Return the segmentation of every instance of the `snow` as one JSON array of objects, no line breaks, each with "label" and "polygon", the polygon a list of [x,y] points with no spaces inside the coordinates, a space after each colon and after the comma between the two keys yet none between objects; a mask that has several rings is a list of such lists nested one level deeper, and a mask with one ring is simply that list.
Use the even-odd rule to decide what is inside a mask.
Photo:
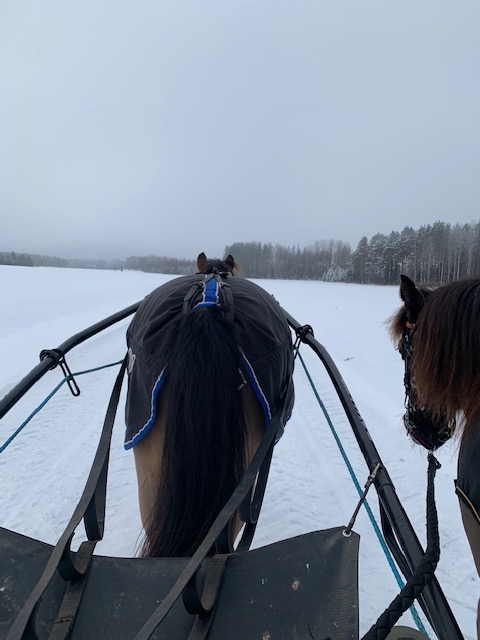
[{"label": "snow", "polygon": [[[317,339],[326,347],[340,371],[365,422],[419,538],[425,545],[426,452],[410,443],[402,427],[403,401],[403,365],[389,338],[386,322],[399,305],[398,288],[306,281],[256,281],[273,295],[300,322],[312,325]],[[65,385],[0,456],[2,491],[0,498],[0,525],[50,543],[55,543],[70,518],[85,483],[118,367],[113,367],[77,378],[82,394],[75,399]],[[0,373],[0,398],[37,364],[40,349],[55,347],[80,330],[136,302],[172,276],[123,271],[100,271],[0,266],[1,313],[0,320],[0,351],[3,361]],[[294,412],[280,443],[276,446],[265,499],[254,543],[255,547],[317,529],[347,524],[357,504],[357,493],[300,363],[295,371],[296,401]],[[437,452],[442,468],[437,472],[436,490],[442,553],[436,574],[467,640],[474,638],[479,582],[462,524],[453,485],[459,443],[450,442]],[[123,392],[113,436],[107,502],[106,538],[97,546],[97,553],[122,556],[135,554],[142,537],[132,453],[123,450]],[[360,632],[365,632],[398,592],[398,587],[363,508],[354,528],[360,535]],[[369,473],[334,390],[318,358],[305,346],[300,350],[363,487]],[[120,360],[124,356],[127,319],[72,351],[66,358],[73,372]],[[0,446],[62,378],[59,368],[46,375],[0,422]],[[379,514],[373,491],[368,498],[374,514]],[[403,624],[415,626],[410,614],[404,615]],[[77,531],[76,546],[84,539],[84,532]]]}]

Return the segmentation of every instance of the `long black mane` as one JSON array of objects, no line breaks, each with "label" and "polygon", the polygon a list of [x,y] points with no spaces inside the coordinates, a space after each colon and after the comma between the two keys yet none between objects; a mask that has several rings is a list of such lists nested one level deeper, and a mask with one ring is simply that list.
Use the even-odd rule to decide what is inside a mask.
[{"label": "long black mane", "polygon": [[[166,382],[159,402],[166,403],[165,436],[160,480],[155,511],[146,530],[146,539],[143,556],[187,556],[193,553],[242,477],[245,466],[245,419],[242,401],[240,369],[241,365],[240,339],[232,323],[226,321],[220,309],[202,307],[191,310],[172,325]],[[227,259],[210,265],[218,271],[233,270],[234,262]],[[199,255],[198,269],[205,272],[209,267]]]}]

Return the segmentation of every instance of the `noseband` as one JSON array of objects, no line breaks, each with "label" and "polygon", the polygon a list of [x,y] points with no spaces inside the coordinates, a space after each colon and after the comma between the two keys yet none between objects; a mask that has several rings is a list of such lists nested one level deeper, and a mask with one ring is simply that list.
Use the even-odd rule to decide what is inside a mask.
[{"label": "noseband", "polygon": [[418,398],[412,376],[413,340],[415,329],[415,324],[407,321],[404,328],[402,342],[399,350],[405,365],[404,383],[405,391],[405,412],[403,419],[407,433],[415,442],[422,445],[430,451],[434,451],[444,444],[452,435],[453,429],[444,416],[434,419],[431,413],[424,408],[418,406]]}]

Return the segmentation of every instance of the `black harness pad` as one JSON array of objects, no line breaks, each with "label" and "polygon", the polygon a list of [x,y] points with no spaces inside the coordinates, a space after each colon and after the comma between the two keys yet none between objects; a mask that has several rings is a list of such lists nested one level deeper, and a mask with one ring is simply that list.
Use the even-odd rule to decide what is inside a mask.
[{"label": "black harness pad", "polygon": [[294,368],[294,354],[290,329],[284,313],[276,300],[265,290],[247,279],[235,276],[222,279],[217,276],[194,275],[174,278],[156,289],[142,301],[127,331],[127,344],[129,352],[128,385],[125,414],[126,427],[125,448],[129,449],[137,444],[154,423],[157,399],[167,365],[170,331],[173,321],[200,302],[205,289],[205,281],[219,284],[219,303],[238,331],[243,355],[244,375],[250,382],[264,412],[266,425],[279,406],[285,403],[285,418],[283,426],[293,410],[294,398],[293,372]]},{"label": "black harness pad", "polygon": [[[250,552],[234,554],[229,557],[207,640],[240,640],[268,638],[275,640],[309,640],[313,637],[340,640],[358,640],[358,556],[359,536],[353,532],[348,538],[343,535],[344,526],[291,538]],[[188,562],[189,558],[119,558],[93,556],[84,592],[71,634],[70,640],[132,640],[169,591]],[[0,574],[3,588],[0,600],[0,637],[4,638],[40,576],[52,550],[52,546],[0,528]],[[46,638],[55,620],[67,585],[57,573],[45,593],[36,615],[36,627],[40,639]],[[160,640],[186,640],[196,617],[188,614],[180,597],[170,612],[151,637]],[[206,569],[210,561],[207,557],[201,569]]]}]

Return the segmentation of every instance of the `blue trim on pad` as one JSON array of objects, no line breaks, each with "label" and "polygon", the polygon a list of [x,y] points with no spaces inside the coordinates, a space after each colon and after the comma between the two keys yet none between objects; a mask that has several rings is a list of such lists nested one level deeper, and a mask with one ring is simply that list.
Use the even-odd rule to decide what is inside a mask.
[{"label": "blue trim on pad", "polygon": [[271,420],[271,412],[269,404],[265,396],[257,379],[254,371],[252,366],[246,357],[242,350],[241,352],[242,356],[247,372],[250,381],[257,398],[259,401],[264,413],[265,424],[267,427]]},{"label": "blue trim on pad", "polygon": [[124,443],[124,449],[128,450],[134,447],[148,432],[153,425],[156,419],[157,409],[157,398],[160,391],[164,384],[166,376],[166,366],[164,368],[157,379],[153,388],[151,399],[151,413],[149,419],[145,425],[136,433],[132,439]]}]

